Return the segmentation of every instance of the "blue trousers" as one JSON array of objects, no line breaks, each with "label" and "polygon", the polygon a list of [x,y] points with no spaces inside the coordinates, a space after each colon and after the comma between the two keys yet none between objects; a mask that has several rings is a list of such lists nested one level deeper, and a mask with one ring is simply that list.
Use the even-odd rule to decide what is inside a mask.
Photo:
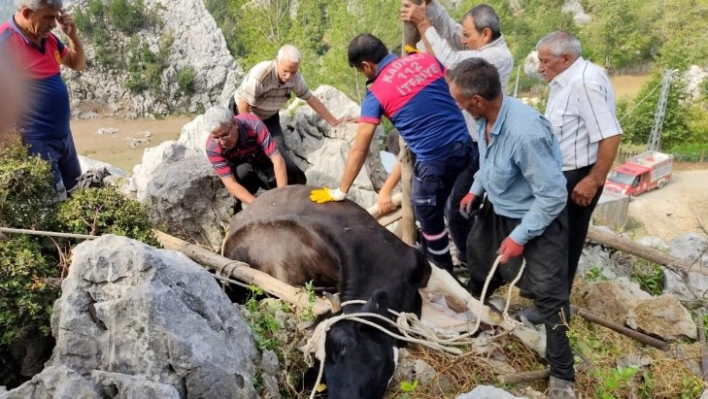
[{"label": "blue trousers", "polygon": [[73,190],[77,183],[77,179],[81,174],[81,169],[72,134],[70,133],[65,137],[61,139],[44,140],[23,138],[23,143],[28,146],[29,155],[38,155],[43,159],[51,163],[51,167],[58,199],[62,200],[67,198],[67,194]]},{"label": "blue trousers", "polygon": [[415,216],[421,227],[423,245],[430,260],[439,267],[452,272],[453,266],[449,250],[448,232],[445,226],[445,207],[454,186],[461,177],[464,170],[469,167],[474,157],[474,148],[471,143],[456,142],[450,146],[447,156],[438,159],[425,161],[416,161],[414,168],[414,174],[411,194]]}]

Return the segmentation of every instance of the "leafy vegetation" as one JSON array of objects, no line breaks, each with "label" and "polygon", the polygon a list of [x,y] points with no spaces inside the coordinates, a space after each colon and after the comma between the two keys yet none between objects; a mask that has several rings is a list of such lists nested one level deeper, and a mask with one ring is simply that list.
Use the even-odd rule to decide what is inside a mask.
[{"label": "leafy vegetation", "polygon": [[141,92],[147,90],[157,93],[161,93],[162,73],[168,65],[169,50],[174,40],[171,34],[168,33],[161,36],[158,43],[159,51],[156,53],[152,51],[147,43],[142,42],[137,38],[133,38],[128,45],[127,70],[128,74],[128,78],[125,83],[126,88],[134,92]]},{"label": "leafy vegetation", "polygon": [[[113,187],[75,191],[67,202],[60,203],[56,202],[51,171],[48,163],[37,156],[29,157],[26,148],[17,141],[11,141],[0,146],[0,226],[4,227],[98,235],[111,233],[124,235],[157,246],[145,210],[137,201],[126,198]],[[67,253],[76,240],[15,234],[7,235],[0,233],[0,356],[7,351],[7,344],[28,334],[48,334],[52,307],[60,292],[58,284],[68,268]],[[12,384],[17,381],[14,373],[2,371],[0,375],[0,385]]]},{"label": "leafy vegetation", "polygon": [[194,87],[196,75],[195,69],[191,66],[187,66],[182,68],[178,74],[177,80],[179,89],[184,93],[188,95],[193,94],[195,89]]}]

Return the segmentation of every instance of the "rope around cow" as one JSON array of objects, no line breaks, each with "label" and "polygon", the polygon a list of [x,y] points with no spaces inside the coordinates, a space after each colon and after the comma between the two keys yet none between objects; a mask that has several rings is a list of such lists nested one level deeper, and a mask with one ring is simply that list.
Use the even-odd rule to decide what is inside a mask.
[{"label": "rope around cow", "polygon": [[[492,278],[495,274],[500,262],[501,256],[498,255],[486,279],[479,301],[476,322],[474,328],[466,333],[449,339],[441,339],[436,332],[424,325],[414,313],[399,312],[387,308],[388,312],[396,316],[396,321],[375,313],[364,312],[338,315],[322,321],[315,329],[312,336],[308,340],[304,348],[305,361],[311,366],[315,363],[312,358],[312,353],[320,363],[318,375],[309,399],[314,399],[322,379],[326,354],[325,343],[327,331],[336,323],[343,320],[349,320],[359,322],[378,329],[392,337],[405,342],[416,343],[434,349],[458,355],[463,353],[458,349],[447,345],[469,345],[474,343],[467,339],[476,333],[481,325],[485,297]],[[506,303],[503,313],[503,319],[513,328],[490,338],[494,339],[507,334],[515,329],[518,323],[509,316],[508,312],[511,301],[512,289],[520,279],[527,263],[523,259],[521,267],[515,278],[510,284]],[[397,334],[370,320],[363,319],[364,317],[378,319],[397,327],[401,334]],[[352,304],[366,304],[365,300],[350,300],[341,304],[341,307]]]}]

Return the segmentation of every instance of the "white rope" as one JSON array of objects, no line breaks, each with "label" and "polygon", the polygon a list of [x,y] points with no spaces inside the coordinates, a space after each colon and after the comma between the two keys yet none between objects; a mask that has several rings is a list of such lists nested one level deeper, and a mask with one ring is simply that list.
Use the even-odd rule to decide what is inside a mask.
[{"label": "white rope", "polygon": [[[455,354],[461,354],[461,350],[448,345],[470,345],[471,341],[461,339],[470,337],[476,333],[480,326],[484,307],[484,298],[492,278],[495,274],[502,256],[498,256],[489,272],[480,297],[476,323],[474,329],[467,333],[450,339],[442,339],[431,329],[424,326],[414,313],[397,312],[388,308],[388,312],[396,316],[396,323],[384,316],[374,313],[359,313],[341,314],[322,321],[315,329],[312,336],[308,340],[304,348],[305,361],[312,367],[314,361],[312,357],[313,352],[320,363],[317,379],[311,392],[310,399],[314,398],[322,379],[326,354],[325,344],[327,331],[336,323],[343,320],[356,321],[378,329],[390,336],[399,340],[422,345],[430,348]],[[510,284],[509,293],[503,314],[504,320],[513,328],[490,338],[494,339],[507,334],[519,324],[509,316],[508,312],[511,301],[511,290],[520,279],[525,268],[525,258],[515,279]],[[397,327],[401,334],[397,334],[374,322],[361,317],[372,317]],[[342,307],[354,304],[367,304],[366,300],[351,300],[342,303]],[[426,339],[415,338],[419,336]]]}]

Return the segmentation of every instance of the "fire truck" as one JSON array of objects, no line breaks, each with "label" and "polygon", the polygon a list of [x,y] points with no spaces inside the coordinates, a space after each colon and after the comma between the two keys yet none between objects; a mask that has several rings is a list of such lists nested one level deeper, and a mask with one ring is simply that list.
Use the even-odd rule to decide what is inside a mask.
[{"label": "fire truck", "polygon": [[671,180],[673,169],[673,155],[663,153],[654,151],[648,151],[629,159],[615,168],[606,181],[605,186],[606,190],[619,193],[630,196],[635,196],[650,190],[657,188],[663,188],[666,183]]}]

